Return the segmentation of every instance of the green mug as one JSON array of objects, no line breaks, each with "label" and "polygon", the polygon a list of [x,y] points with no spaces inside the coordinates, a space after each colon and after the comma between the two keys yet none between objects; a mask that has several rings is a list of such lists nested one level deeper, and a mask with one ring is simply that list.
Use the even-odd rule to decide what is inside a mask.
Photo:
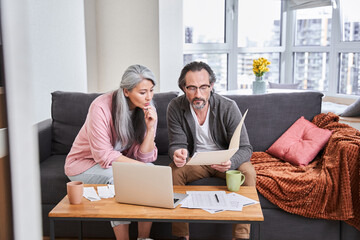
[{"label": "green mug", "polygon": [[229,191],[235,192],[239,191],[241,185],[244,183],[245,179],[245,175],[239,171],[237,170],[228,170],[226,173],[226,181],[227,187]]}]

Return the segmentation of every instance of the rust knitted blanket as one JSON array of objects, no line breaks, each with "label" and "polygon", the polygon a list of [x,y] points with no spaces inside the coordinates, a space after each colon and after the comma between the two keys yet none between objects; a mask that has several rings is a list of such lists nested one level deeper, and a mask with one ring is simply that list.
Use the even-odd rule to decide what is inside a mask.
[{"label": "rust knitted blanket", "polygon": [[339,117],[331,112],[327,114],[320,114],[315,117],[312,122],[320,128],[328,129],[333,131],[328,143],[324,148],[310,164],[306,166],[294,166],[270,155],[264,152],[254,152],[251,161],[255,168],[257,175],[257,189],[267,199],[282,209],[288,212],[311,218],[317,218],[337,220],[344,220],[349,224],[354,226],[360,231],[360,166],[360,132],[349,126],[338,122]]}]

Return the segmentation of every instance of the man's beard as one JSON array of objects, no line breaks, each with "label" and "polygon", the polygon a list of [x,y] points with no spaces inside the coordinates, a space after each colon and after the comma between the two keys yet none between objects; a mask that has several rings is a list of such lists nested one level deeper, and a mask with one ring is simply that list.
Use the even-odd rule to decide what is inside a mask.
[{"label": "man's beard", "polygon": [[[194,98],[192,101],[192,106],[196,109],[200,109],[204,108],[206,104],[206,100],[202,98]],[[200,104],[195,104],[195,101],[201,101],[204,103]]]}]

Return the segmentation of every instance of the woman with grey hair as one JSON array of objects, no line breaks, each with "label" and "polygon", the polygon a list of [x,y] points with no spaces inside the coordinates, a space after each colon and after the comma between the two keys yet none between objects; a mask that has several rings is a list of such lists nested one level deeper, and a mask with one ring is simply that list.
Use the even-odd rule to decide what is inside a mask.
[{"label": "woman with grey hair", "polygon": [[[85,122],[78,134],[66,159],[65,166],[65,173],[71,181],[81,181],[87,184],[113,184],[112,168],[111,167],[113,162],[129,162],[143,164],[154,162],[157,158],[157,150],[154,140],[156,131],[157,117],[156,110],[152,103],[153,94],[153,89],[156,83],[154,75],[149,69],[141,65],[132,65],[125,70],[118,90],[104,94],[98,97],[91,103],[87,117]],[[129,239],[129,222],[124,222],[116,221],[111,223],[117,239]],[[138,239],[149,239],[152,222],[138,222]]]}]

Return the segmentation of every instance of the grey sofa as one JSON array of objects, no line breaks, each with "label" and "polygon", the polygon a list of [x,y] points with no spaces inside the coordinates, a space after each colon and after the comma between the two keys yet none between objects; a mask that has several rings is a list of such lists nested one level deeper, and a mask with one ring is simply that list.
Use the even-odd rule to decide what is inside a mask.
[{"label": "grey sofa", "polygon": [[[69,180],[64,173],[64,163],[66,155],[69,151],[73,141],[85,120],[89,105],[99,94],[92,94],[69,92],[53,92],[52,97],[52,118],[38,123],[41,183],[41,190],[43,225],[43,236],[49,236],[49,224],[48,213],[66,194],[66,184]],[[301,93],[278,93],[259,95],[231,95],[227,96],[235,101],[242,112],[249,109],[245,122],[251,143],[255,151],[264,151],[296,120],[302,115],[309,120],[321,112],[322,93],[316,92],[305,92]],[[265,221],[251,226],[251,239],[272,240],[301,240],[305,239],[350,240],[360,239],[360,232],[354,228],[341,221],[314,219],[307,218],[285,212],[259,194]],[[167,152],[168,145],[166,119],[166,111],[169,101],[178,95],[175,91],[166,93],[155,93],[154,100],[158,114],[158,126],[155,140],[159,151],[159,156],[155,164],[162,165],[169,165],[170,161]],[[231,239],[231,224],[200,223],[198,224],[190,224],[190,231],[191,239]],[[83,223],[83,237],[88,238],[115,238],[108,222],[89,221]],[[56,237],[77,237],[77,226],[74,222],[66,221],[56,221],[55,226]],[[154,223],[152,228],[151,237],[157,239],[172,239],[170,223]],[[208,178],[191,183],[197,185],[226,185],[223,179]],[[136,239],[136,224],[130,224],[130,239]]]}]

